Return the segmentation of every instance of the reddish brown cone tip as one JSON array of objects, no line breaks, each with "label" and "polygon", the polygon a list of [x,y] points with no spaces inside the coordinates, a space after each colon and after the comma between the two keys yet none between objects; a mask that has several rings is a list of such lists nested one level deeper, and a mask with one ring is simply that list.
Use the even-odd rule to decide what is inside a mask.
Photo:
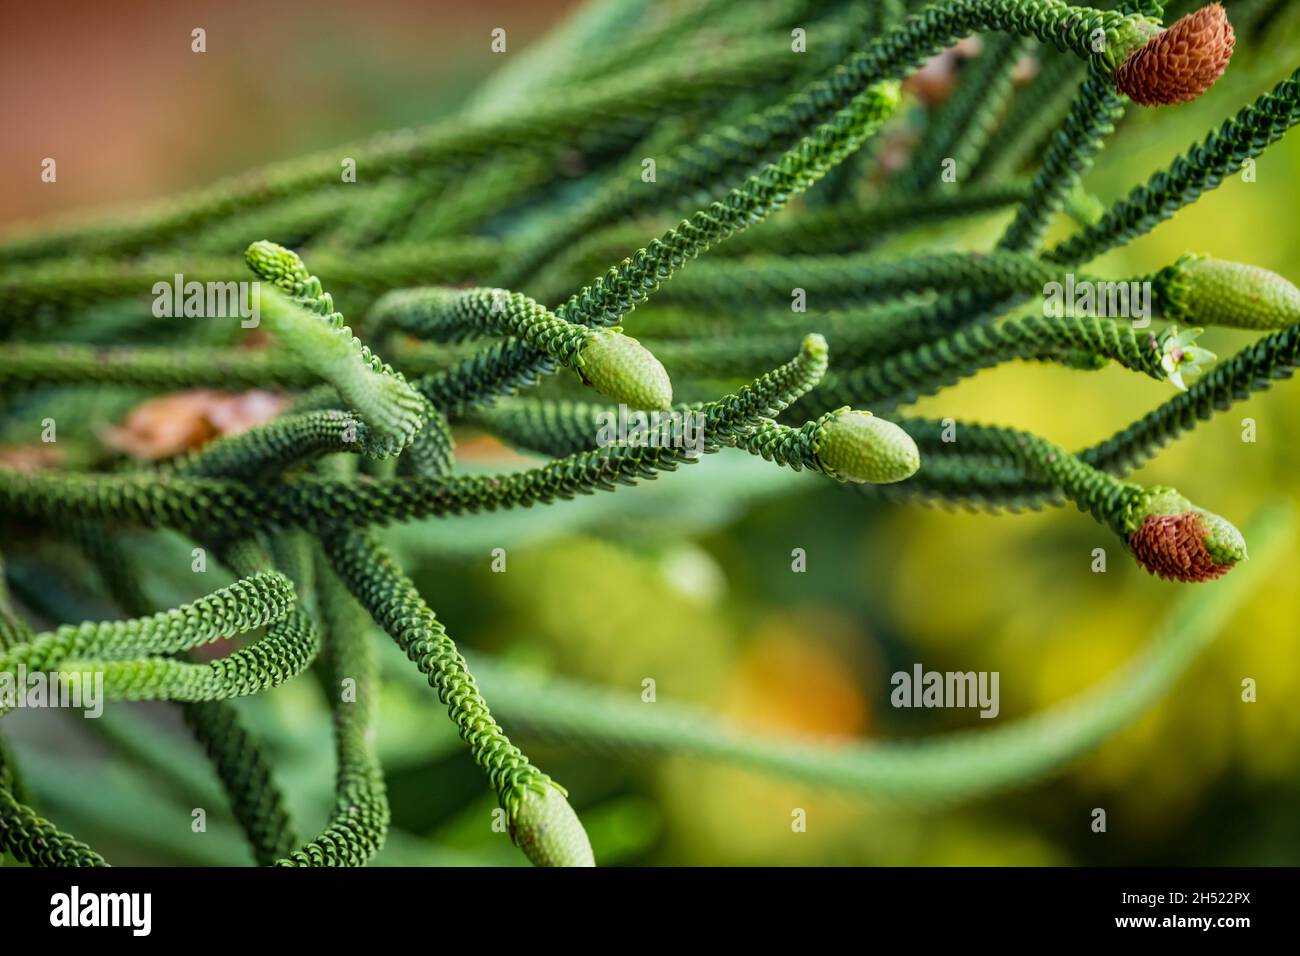
[{"label": "reddish brown cone tip", "polygon": [[1115,81],[1118,89],[1140,105],[1170,105],[1194,100],[1211,87],[1227,67],[1235,46],[1235,35],[1222,4],[1215,2],[1187,15],[1131,53],[1115,72]]},{"label": "reddish brown cone tip", "polygon": [[1140,527],[1129,536],[1129,545],[1139,564],[1153,574],[1165,579],[1187,582],[1203,582],[1216,579],[1229,571],[1234,565],[1219,563],[1206,546],[1208,529],[1200,515],[1194,512],[1185,512],[1177,514],[1147,516]]}]

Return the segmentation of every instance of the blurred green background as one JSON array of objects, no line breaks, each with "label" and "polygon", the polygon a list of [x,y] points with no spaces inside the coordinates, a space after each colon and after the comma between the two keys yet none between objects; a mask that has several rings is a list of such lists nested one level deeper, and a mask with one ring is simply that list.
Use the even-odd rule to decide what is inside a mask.
[{"label": "blurred green background", "polygon": [[[998,516],[885,504],[743,455],[723,454],[639,488],[530,510],[409,526],[389,533],[434,608],[462,647],[636,694],[653,677],[660,699],[697,703],[750,730],[807,732],[833,739],[906,738],[1018,719],[1090,686],[1136,655],[1180,586],[1147,577],[1098,524],[1071,509]],[[945,810],[886,808],[860,798],[692,759],[594,755],[520,736],[530,757],[568,787],[602,862],[626,864],[1300,864],[1300,656],[1296,652],[1300,557],[1293,549],[1173,692],[1136,724],[1040,785]],[[573,5],[537,3],[341,4],[312,4],[70,4],[55,24],[30,5],[4,4],[2,224],[95,205],[159,196],[258,164],[445,113],[495,65],[487,31],[502,25],[520,47]],[[165,728],[165,769],[104,758],[76,719],[11,714],[34,787],[82,779],[86,786],[50,797],[49,813],[118,862],[247,862],[233,826],[215,810],[209,842],[170,838],[168,819],[184,829],[189,796],[212,788],[180,728]],[[494,802],[430,692],[396,678],[388,682],[380,731],[397,829],[380,863],[519,863],[523,858],[486,825]],[[1241,525],[1269,497],[1300,499],[1300,384],[1283,383],[1199,427],[1135,475],[1144,484],[1168,484]],[[1145,237],[1093,264],[1106,275],[1132,275],[1193,251],[1260,265],[1300,280],[1300,136],[1291,134],[1259,160],[1255,183],[1236,177]],[[1086,373],[1022,363],[1000,367],[918,405],[918,414],[1017,425],[1076,449],[1104,438],[1169,397],[1170,387],[1117,369]],[[1198,103],[1160,111],[1135,110],[1085,181],[1090,192],[1114,200],[1294,68],[1300,32],[1239,53],[1228,75]],[[284,784],[308,829],[327,812],[333,772],[327,713],[309,682],[302,681],[239,705],[275,743]],[[888,706],[889,674],[920,661],[927,669],[1000,671],[1001,717],[990,723],[967,711],[897,711]],[[893,247],[990,244],[1007,220],[911,236]],[[133,721],[169,722],[165,707],[118,708],[116,732],[129,741]],[[1251,340],[1248,334],[1212,329],[1203,344],[1225,357]],[[470,449],[476,465],[518,463],[498,446],[482,442]],[[174,572],[152,583],[162,601],[184,587],[182,550]],[[209,54],[196,58],[187,50],[191,25],[208,25]],[[39,160],[60,157],[58,186],[39,183]],[[1107,808],[1108,832],[1091,832],[1091,808]],[[791,833],[792,807],[808,810],[807,833]],[[1108,550],[1108,572],[1091,573],[1092,548]],[[791,549],[806,549],[807,573],[791,573]],[[492,548],[507,550],[507,573],[490,571]],[[1245,677],[1258,681],[1258,703],[1240,701]],[[1243,419],[1255,420],[1257,441],[1243,442]]]}]

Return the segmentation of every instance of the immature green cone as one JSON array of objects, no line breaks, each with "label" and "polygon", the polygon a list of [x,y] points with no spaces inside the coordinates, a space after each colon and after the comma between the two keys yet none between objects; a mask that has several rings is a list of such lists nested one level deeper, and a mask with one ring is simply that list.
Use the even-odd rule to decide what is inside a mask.
[{"label": "immature green cone", "polygon": [[1245,541],[1238,529],[1223,517],[1195,506],[1173,489],[1153,489],[1143,503],[1136,527],[1129,533],[1128,544],[1139,564],[1153,574],[1166,579],[1188,582],[1206,582],[1222,576],[1247,556]]},{"label": "immature green cone", "polygon": [[611,399],[635,409],[658,410],[671,408],[672,388],[667,372],[657,358],[634,338],[615,331],[602,329],[594,331],[579,353],[580,373],[583,381]]},{"label": "immature green cone", "polygon": [[568,801],[563,790],[553,783],[546,781],[539,784],[526,785],[516,803],[507,809],[511,837],[534,865],[548,867],[595,867],[594,855],[584,828]]},{"label": "immature green cone", "polygon": [[869,412],[846,408],[836,411],[830,421],[820,431],[813,452],[825,471],[833,477],[850,482],[881,484],[902,481],[916,473],[920,465],[920,454],[914,440],[896,424],[876,417]]},{"label": "immature green cone", "polygon": [[1252,329],[1281,329],[1300,322],[1300,289],[1281,275],[1259,267],[1206,257],[1188,256],[1177,264],[1172,297],[1176,308],[1190,319],[1202,324]]}]

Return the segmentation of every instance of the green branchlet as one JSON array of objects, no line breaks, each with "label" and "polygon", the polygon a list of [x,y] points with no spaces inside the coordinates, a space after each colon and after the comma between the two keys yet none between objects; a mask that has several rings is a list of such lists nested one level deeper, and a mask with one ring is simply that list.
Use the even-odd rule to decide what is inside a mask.
[{"label": "green branchlet", "polygon": [[[95,670],[111,698],[178,700],[213,762],[259,863],[361,866],[381,848],[391,819],[373,735],[378,688],[365,614],[389,634],[432,688],[499,800],[513,841],[537,865],[594,866],[591,844],[565,793],[506,736],[442,622],[369,529],[389,522],[521,508],[632,485],[697,460],[694,447],[601,439],[598,406],[550,397],[492,403],[563,367],[620,405],[698,416],[704,453],[730,447],[892,496],[1012,508],[1070,500],[1116,534],[1144,569],[1172,581],[1213,581],[1247,558],[1244,538],[1232,524],[1167,487],[1147,487],[1120,477],[1179,432],[1293,371],[1300,361],[1300,289],[1265,269],[1190,255],[1152,276],[1161,331],[1090,317],[999,319],[1073,267],[1144,232],[1212,187],[1300,121],[1299,71],[1104,212],[1078,186],[1128,102],[1183,102],[1218,79],[1236,41],[1217,4],[1162,30],[1154,0],[1101,11],[1056,0],[954,0],[847,11],[819,21],[836,35],[800,64],[755,45],[701,64],[695,46],[677,47],[713,11],[733,34],[750,21],[731,1],[694,10],[548,77],[544,99],[516,86],[509,107],[369,144],[359,150],[371,184],[342,198],[333,190],[336,159],[316,157],[196,194],[135,219],[38,236],[1,246],[0,337],[23,336],[0,353],[0,387],[60,386],[48,399],[64,401],[70,384],[153,389],[248,386],[306,389],[286,415],[148,470],[0,472],[0,514],[62,531],[98,565],[103,587],[132,618],[32,631],[0,591],[0,669]],[[880,418],[855,406],[890,409],[1008,359],[1050,360],[1083,370],[1115,361],[1182,390],[1138,422],[1076,456],[1028,432],[962,423],[951,446],[936,422]],[[161,341],[121,312],[161,272],[231,278],[230,262],[193,255],[257,234],[305,244],[338,295],[376,302],[360,332],[383,349],[393,331],[436,343],[502,338],[409,379],[363,343],[295,252],[263,239],[246,248],[276,346],[258,354],[172,328]],[[330,686],[355,677],[356,703],[330,698],[337,763],[333,813],[317,837],[298,841],[261,751],[222,701],[276,687],[314,665]],[[238,581],[182,607],[148,616],[136,575],[113,542],[118,525],[178,528],[213,544]],[[910,166],[891,182],[869,143],[900,104],[898,81],[959,36],[1001,30],[930,124]],[[103,865],[103,857],[35,814],[10,755],[0,746],[0,849],[39,865]],[[1017,214],[995,250],[879,258],[867,253],[886,233],[1013,204]],[[463,418],[553,460],[505,474],[454,474],[452,420]],[[1202,325],[1277,330],[1221,364],[1195,342]],[[1030,39],[1065,52],[1026,95],[1013,93],[1013,59]],[[678,404],[661,358],[621,330],[649,302],[648,334],[686,392],[720,398]],[[581,131],[588,199],[571,205],[560,156]],[[936,161],[953,155],[985,182],[976,190],[937,190]],[[227,657],[202,663],[182,657],[191,647],[263,628]],[[1065,208],[1084,228],[1053,250],[1038,251],[1053,214]],[[834,373],[826,338],[806,332],[791,291],[804,291],[837,346]],[[1020,168],[1034,145],[1048,143],[1032,183],[990,181],[989,170]],[[663,154],[662,187],[624,175],[640,149]],[[830,173],[825,195],[750,232]],[[806,6],[791,2],[762,12],[764,24],[785,24]],[[398,463],[356,474],[352,450]],[[683,267],[736,236],[731,257]],[[536,294],[434,283],[510,282]],[[863,767],[847,758],[831,778],[856,781]],[[810,419],[790,426],[777,420],[798,401]],[[0,422],[10,426],[40,406],[28,400]],[[655,56],[649,67],[624,67],[628,51]],[[803,765],[764,750],[760,765]],[[665,327],[661,303],[687,304]],[[709,740],[705,751],[727,754],[735,742]],[[1056,94],[1083,79],[1070,106]],[[882,198],[856,202],[884,181]],[[828,303],[856,306],[828,317]]]},{"label": "green branchlet", "polygon": [[336,388],[342,398],[356,408],[375,436],[372,450],[379,458],[398,453],[413,440],[429,416],[427,402],[396,372],[353,335],[314,276],[310,275],[296,253],[268,241],[254,242],[245,253],[249,268],[262,280],[272,283],[275,289],[261,290],[261,309],[286,346]]},{"label": "green branchlet", "polygon": [[560,365],[577,371],[582,381],[609,397],[634,408],[661,409],[671,406],[672,397],[671,383],[661,363],[635,339],[621,334],[619,329],[597,329],[567,321],[529,297],[503,289],[489,288],[463,290],[431,288],[403,290],[389,295],[378,301],[370,313],[380,336],[391,330],[435,341],[455,342],[485,334],[514,336]]}]

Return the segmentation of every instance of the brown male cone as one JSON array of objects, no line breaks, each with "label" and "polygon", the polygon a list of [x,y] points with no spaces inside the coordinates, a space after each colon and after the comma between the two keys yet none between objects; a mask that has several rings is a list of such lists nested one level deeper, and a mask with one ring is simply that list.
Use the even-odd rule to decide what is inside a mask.
[{"label": "brown male cone", "polygon": [[1116,87],[1134,101],[1143,105],[1168,105],[1189,102],[1204,93],[1225,71],[1235,46],[1235,35],[1222,4],[1215,2],[1185,16],[1132,52],[1115,72]]}]

